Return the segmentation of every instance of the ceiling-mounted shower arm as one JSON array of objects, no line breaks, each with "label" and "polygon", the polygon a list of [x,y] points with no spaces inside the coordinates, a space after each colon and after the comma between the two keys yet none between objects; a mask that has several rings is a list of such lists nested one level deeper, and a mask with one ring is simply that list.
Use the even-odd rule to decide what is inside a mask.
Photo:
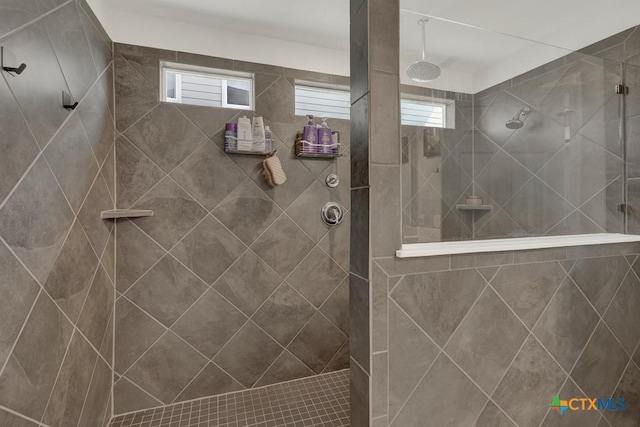
[{"label": "ceiling-mounted shower arm", "polygon": [[426,25],[429,21],[429,19],[427,18],[421,18],[418,22],[418,23],[421,27],[422,41],[422,61],[426,61]]}]

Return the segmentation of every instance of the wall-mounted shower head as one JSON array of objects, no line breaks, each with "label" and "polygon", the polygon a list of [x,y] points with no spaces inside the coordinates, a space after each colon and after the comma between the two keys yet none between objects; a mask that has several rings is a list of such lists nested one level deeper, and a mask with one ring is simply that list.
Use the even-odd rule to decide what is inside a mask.
[{"label": "wall-mounted shower head", "polygon": [[524,122],[529,114],[532,110],[528,107],[523,107],[514,117],[506,122],[506,127],[509,129],[516,130],[521,128],[524,126]]}]

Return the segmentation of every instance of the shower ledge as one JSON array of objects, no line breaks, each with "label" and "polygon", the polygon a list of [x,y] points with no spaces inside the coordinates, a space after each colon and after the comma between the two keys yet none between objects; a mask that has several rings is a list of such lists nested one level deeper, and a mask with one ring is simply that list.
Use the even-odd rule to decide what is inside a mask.
[{"label": "shower ledge", "polygon": [[403,244],[400,250],[396,251],[396,258],[406,258],[475,253],[513,251],[580,246],[640,242],[640,235],[636,235],[612,233],[598,233],[592,234],[514,238],[441,242]]},{"label": "shower ledge", "polygon": [[146,217],[153,216],[153,210],[121,209],[115,209],[111,210],[101,211],[101,219],[120,219],[129,218]]},{"label": "shower ledge", "polygon": [[458,210],[467,211],[489,211],[493,209],[493,205],[477,205],[463,204],[459,204],[455,206]]}]

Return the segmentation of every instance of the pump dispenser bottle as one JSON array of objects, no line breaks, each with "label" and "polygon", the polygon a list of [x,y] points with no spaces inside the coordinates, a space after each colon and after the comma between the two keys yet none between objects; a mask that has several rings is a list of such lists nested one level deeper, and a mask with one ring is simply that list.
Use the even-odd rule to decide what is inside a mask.
[{"label": "pump dispenser bottle", "polygon": [[329,127],[327,123],[327,118],[323,117],[322,125],[318,129],[318,153],[325,154],[332,154],[332,131]]},{"label": "pump dispenser bottle", "polygon": [[318,129],[314,123],[314,118],[312,115],[308,115],[308,122],[305,126],[303,132],[303,140],[312,145],[306,145],[303,151],[308,152],[315,152],[315,148],[318,143]]}]

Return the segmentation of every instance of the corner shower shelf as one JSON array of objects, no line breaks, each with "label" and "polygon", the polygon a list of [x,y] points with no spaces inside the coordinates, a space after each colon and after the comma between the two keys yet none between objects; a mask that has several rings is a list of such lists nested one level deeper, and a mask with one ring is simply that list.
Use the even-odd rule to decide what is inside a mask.
[{"label": "corner shower shelf", "polygon": [[101,219],[118,219],[129,218],[146,217],[153,216],[153,210],[146,210],[124,209],[112,209],[114,210],[101,211]]},{"label": "corner shower shelf", "polygon": [[457,209],[463,211],[489,211],[493,209],[493,205],[474,205],[460,204],[456,206]]}]

